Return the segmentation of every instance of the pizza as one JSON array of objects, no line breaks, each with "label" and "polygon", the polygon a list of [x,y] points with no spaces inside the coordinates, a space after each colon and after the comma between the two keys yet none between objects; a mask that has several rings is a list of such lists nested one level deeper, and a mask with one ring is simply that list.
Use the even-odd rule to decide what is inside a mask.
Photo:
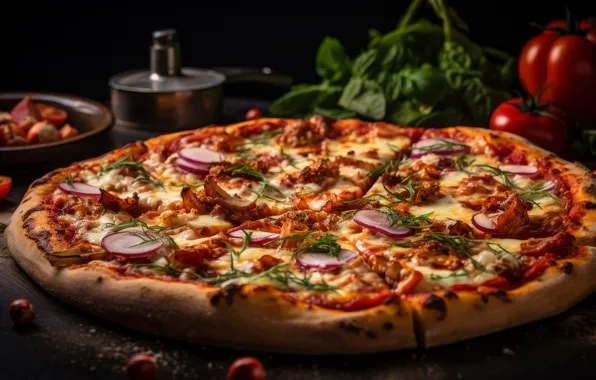
[{"label": "pizza", "polygon": [[581,164],[568,162],[515,135],[470,127],[422,129],[358,120],[336,120],[315,116],[309,119],[258,119],[227,126],[213,126],[165,135],[125,146],[104,155],[52,171],[32,183],[4,233],[14,260],[44,289],[71,304],[110,321],[158,335],[200,343],[277,352],[316,354],[360,353],[435,346],[479,336],[560,313],[590,294],[596,287],[596,176]]}]

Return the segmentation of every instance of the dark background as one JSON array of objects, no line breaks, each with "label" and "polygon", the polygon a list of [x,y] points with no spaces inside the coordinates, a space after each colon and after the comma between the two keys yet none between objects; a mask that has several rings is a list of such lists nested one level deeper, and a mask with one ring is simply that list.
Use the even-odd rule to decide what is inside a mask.
[{"label": "dark background", "polygon": [[[53,2],[40,5],[29,3],[16,5],[23,8],[4,13],[1,19],[0,81],[1,91],[50,91],[70,93],[105,101],[109,98],[108,78],[114,74],[128,70],[148,67],[152,31],[161,28],[176,28],[180,34],[183,65],[192,67],[234,66],[270,67],[293,76],[295,82],[317,81],[314,66],[316,50],[324,36],[329,35],[340,39],[352,56],[367,45],[369,27],[385,32],[391,30],[409,3],[403,0],[390,2],[279,2],[271,6],[261,2],[242,7],[181,6],[175,2],[141,3],[137,6],[110,6],[104,3],[86,2],[58,5]],[[524,42],[539,31],[528,22],[545,24],[552,19],[564,17],[564,3],[556,1],[460,1],[450,1],[469,26],[472,40],[517,54]],[[232,95],[263,97],[276,96],[280,90],[263,89],[253,86],[249,88],[231,88]],[[572,3],[571,8],[580,16],[596,15],[594,0]],[[421,12],[433,16],[431,9]]]}]

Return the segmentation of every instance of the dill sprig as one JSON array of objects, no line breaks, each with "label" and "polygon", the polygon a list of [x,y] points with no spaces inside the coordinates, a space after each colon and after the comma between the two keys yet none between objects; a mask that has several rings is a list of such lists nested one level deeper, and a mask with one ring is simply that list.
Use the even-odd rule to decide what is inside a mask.
[{"label": "dill sprig", "polygon": [[440,243],[451,247],[458,253],[467,257],[471,262],[475,268],[482,271],[486,271],[486,268],[475,259],[472,256],[469,251],[472,245],[473,240],[471,240],[462,236],[449,236],[441,233],[433,232],[427,232],[422,239],[425,241],[436,241]]},{"label": "dill sprig", "polygon": [[144,234],[140,234],[133,232],[131,233],[144,240],[142,244],[158,240],[164,241],[177,249],[179,248],[177,244],[173,239],[173,238],[165,233],[167,231],[176,229],[187,225],[185,223],[169,227],[165,227],[154,225],[149,225],[142,221],[135,219],[131,219],[129,222],[118,225],[111,223],[107,223],[103,225],[103,228],[108,228],[113,231],[117,231],[134,227],[142,227]]},{"label": "dill sprig", "polygon": [[388,207],[383,207],[378,210],[386,214],[391,223],[390,226],[392,227],[397,225],[415,229],[419,229],[429,227],[433,222],[433,220],[429,218],[434,212],[430,212],[425,214],[416,216],[414,215],[402,215]]},{"label": "dill sprig", "polygon": [[265,145],[269,144],[269,140],[274,137],[282,133],[282,129],[278,127],[278,129],[269,130],[265,131],[257,137],[239,145],[240,146],[248,146]]},{"label": "dill sprig", "polygon": [[280,148],[280,155],[286,160],[287,160],[290,165],[295,168],[299,168],[295,165],[295,161],[293,157],[289,154],[285,152],[283,148]]},{"label": "dill sprig", "polygon": [[257,195],[257,199],[262,198],[273,200],[277,202],[284,202],[282,201],[271,197],[267,197],[264,193],[268,190],[276,193],[280,195],[285,199],[285,195],[268,181],[264,174],[250,167],[249,165],[241,163],[237,163],[232,165],[225,169],[226,172],[233,176],[244,176],[258,181],[260,185],[259,189],[252,192]]},{"label": "dill sprig", "polygon": [[438,143],[426,146],[413,148],[416,150],[424,152],[429,152],[446,149],[449,150],[453,148],[466,148],[467,146],[466,144],[457,142],[454,142],[438,138],[434,139],[441,141]]},{"label": "dill sprig", "polygon": [[485,242],[486,246],[494,253],[497,259],[499,259],[504,256],[507,255],[515,255],[500,245],[501,244],[490,242]]},{"label": "dill sprig", "polygon": [[475,162],[475,159],[470,159],[468,160],[464,154],[459,154],[456,158],[454,162],[454,166],[457,171],[460,171],[465,173],[468,175],[473,175],[473,173],[466,169],[470,166]]},{"label": "dill sprig", "polygon": [[483,164],[481,165],[473,165],[487,171],[494,176],[500,177],[504,185],[513,191],[523,200],[527,202],[532,204],[541,209],[541,205],[537,201],[532,198],[538,196],[545,197],[549,197],[556,200],[557,198],[551,193],[546,191],[540,190],[543,188],[544,184],[539,185],[535,187],[528,189],[524,189],[520,187],[513,183],[509,177],[509,173],[498,168],[490,165]]},{"label": "dill sprig", "polygon": [[398,169],[401,162],[402,161],[396,160],[389,160],[380,166],[370,171],[366,174],[369,177],[377,177],[385,173],[386,172]]},{"label": "dill sprig", "polygon": [[303,240],[315,234],[322,233],[324,232],[321,230],[312,230],[302,233],[297,233],[277,238],[269,242],[265,243],[265,245],[268,244],[279,242],[284,242],[289,240],[296,241]]},{"label": "dill sprig", "polygon": [[329,285],[324,282],[320,283],[315,283],[311,282],[312,274],[307,274],[300,276],[286,269],[289,263],[280,263],[260,273],[255,274],[238,270],[233,267],[233,256],[230,270],[215,277],[203,280],[211,285],[218,285],[231,280],[240,279],[244,279],[248,282],[253,282],[262,279],[267,279],[271,281],[276,285],[284,290],[289,290],[292,283],[312,291],[328,291],[337,289],[337,287]]},{"label": "dill sprig", "polygon": [[338,235],[330,233],[325,233],[316,240],[307,244],[298,250],[296,253],[305,252],[310,252],[323,253],[333,257],[337,258],[342,248],[336,241],[339,237]]},{"label": "dill sprig", "polygon": [[135,161],[130,157],[123,157],[123,158],[101,169],[95,178],[99,178],[110,171],[119,169],[123,167],[129,167],[138,170],[139,174],[132,183],[141,182],[139,183],[151,184],[158,187],[164,188],[164,184],[162,180],[156,179],[151,176],[151,175],[142,165],[143,160],[139,161]]},{"label": "dill sprig", "polygon": [[189,187],[194,190],[203,186],[205,182],[206,181],[201,180],[197,180],[196,182],[192,184],[184,182],[171,182],[168,184],[169,186],[182,187]]},{"label": "dill sprig", "polygon": [[231,253],[238,258],[248,247],[251,240],[252,232],[248,232],[245,230],[240,230],[244,233],[242,245],[239,250],[236,251],[234,247],[229,244],[230,243],[224,242],[224,243],[230,252]]},{"label": "dill sprig", "polygon": [[70,186],[72,187],[73,185],[73,181],[70,175],[69,175],[65,178],[64,182]]}]

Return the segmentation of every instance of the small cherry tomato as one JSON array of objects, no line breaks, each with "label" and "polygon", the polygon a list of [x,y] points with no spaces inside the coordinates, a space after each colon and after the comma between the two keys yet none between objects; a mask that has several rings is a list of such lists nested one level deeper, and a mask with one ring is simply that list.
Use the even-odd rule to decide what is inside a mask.
[{"label": "small cherry tomato", "polygon": [[148,354],[144,353],[138,353],[132,356],[131,356],[127,363],[126,368],[127,375],[129,379],[134,380],[149,380],[153,379],[157,368],[157,366],[155,358]]},{"label": "small cherry tomato", "polygon": [[257,119],[262,117],[262,112],[260,109],[256,108],[251,108],[253,109],[248,110],[245,116],[246,120],[252,120]]},{"label": "small cherry tomato", "polygon": [[46,104],[40,103],[36,103],[36,107],[40,114],[43,119],[50,123],[51,123],[57,127],[59,127],[67,120],[68,116],[67,112],[59,108],[51,106]]},{"label": "small cherry tomato", "polygon": [[12,186],[12,179],[9,177],[0,175],[0,200],[4,199],[10,191]]},{"label": "small cherry tomato", "polygon": [[15,324],[21,326],[27,325],[32,323],[35,317],[35,311],[34,307],[29,300],[25,299],[17,299],[12,302],[9,306],[8,312],[10,317]]},{"label": "small cherry tomato", "polygon": [[72,137],[78,135],[78,130],[74,128],[69,124],[64,124],[59,130],[61,136],[63,140],[64,139]]},{"label": "small cherry tomato", "polygon": [[233,362],[229,368],[227,376],[227,380],[263,380],[267,377],[263,366],[261,362],[257,358],[251,357],[241,357]]},{"label": "small cherry tomato", "polygon": [[523,137],[541,147],[554,153],[559,154],[564,151],[567,138],[568,130],[562,115],[555,109],[548,105],[542,104],[537,104],[536,98],[529,99],[513,99],[505,102],[498,106],[492,113],[489,124],[491,129],[513,133]]}]

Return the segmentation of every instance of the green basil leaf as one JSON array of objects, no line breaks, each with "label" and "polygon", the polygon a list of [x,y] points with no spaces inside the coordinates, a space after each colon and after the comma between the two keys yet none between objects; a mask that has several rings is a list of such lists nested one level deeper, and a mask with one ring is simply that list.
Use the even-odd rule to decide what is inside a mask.
[{"label": "green basil leaf", "polygon": [[316,107],[313,112],[317,114],[335,119],[346,119],[353,118],[357,116],[356,112],[339,108],[328,108]]},{"label": "green basil leaf", "polygon": [[356,112],[361,115],[376,120],[381,120],[385,116],[386,110],[386,101],[381,87],[373,81],[360,78],[352,77],[344,89],[338,103],[343,108]]},{"label": "green basil leaf", "polygon": [[421,114],[418,109],[413,102],[409,101],[405,101],[393,104],[392,104],[391,108],[387,115],[386,119],[390,122],[401,125],[409,125],[415,120],[421,116]]},{"label": "green basil leaf", "polygon": [[462,120],[462,116],[461,112],[455,109],[451,108],[447,108],[442,110],[434,111],[426,115],[420,117],[411,123],[414,126],[425,128],[441,128],[461,125]]},{"label": "green basil leaf", "polygon": [[402,91],[403,81],[403,77],[398,72],[393,74],[389,75],[387,79],[384,87],[386,96],[389,100],[393,101],[397,100]]},{"label": "green basil leaf", "polygon": [[405,79],[402,90],[402,94],[405,98],[414,99],[425,105],[434,106],[446,97],[452,91],[449,83],[440,70],[429,65],[425,64],[419,68],[402,70],[400,74]]},{"label": "green basil leaf", "polygon": [[334,83],[342,82],[349,75],[350,67],[350,60],[343,46],[339,40],[329,37],[325,37],[317,52],[316,61],[316,73],[322,78]]},{"label": "green basil leaf", "polygon": [[274,116],[287,117],[297,116],[312,109],[318,98],[323,93],[324,89],[321,85],[302,85],[294,89],[293,89],[272,103],[270,107],[270,111]]},{"label": "green basil leaf", "polygon": [[373,77],[377,69],[375,66],[377,60],[378,54],[378,50],[369,50],[362,53],[358,56],[355,59],[352,66],[352,75],[358,77],[369,78]]}]

